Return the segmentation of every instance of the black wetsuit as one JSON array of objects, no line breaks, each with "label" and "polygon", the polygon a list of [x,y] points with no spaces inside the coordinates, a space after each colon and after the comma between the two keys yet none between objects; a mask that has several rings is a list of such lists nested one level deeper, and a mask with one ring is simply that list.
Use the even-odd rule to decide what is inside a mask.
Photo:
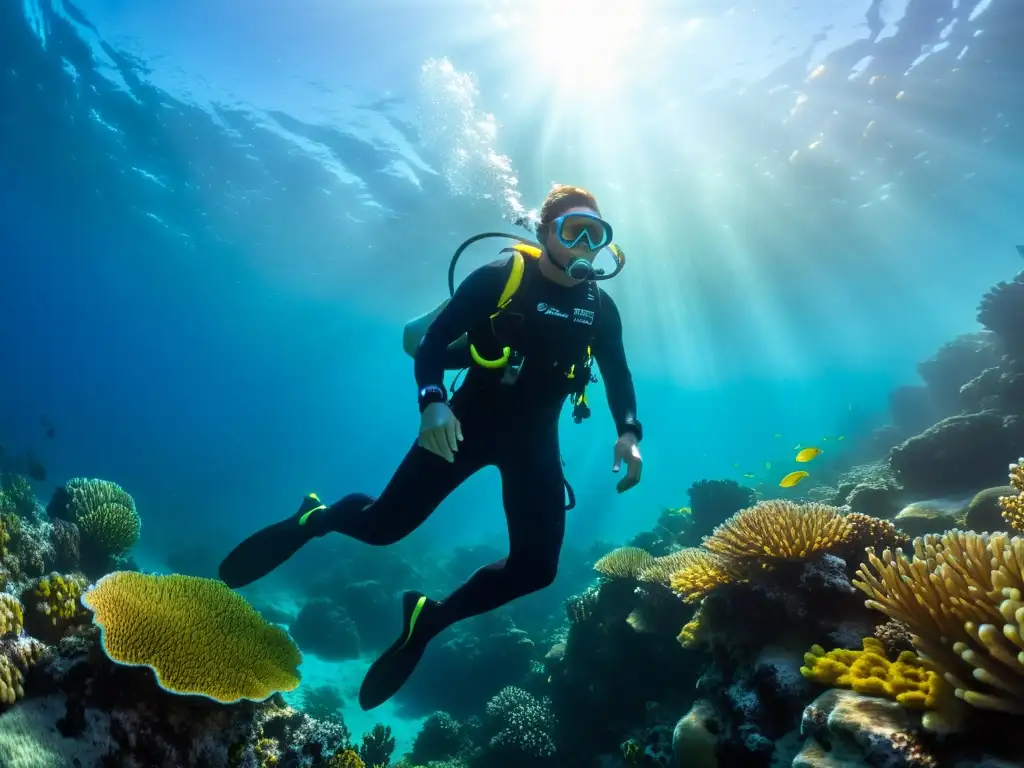
[{"label": "black wetsuit", "polygon": [[639,436],[634,390],[623,347],[621,321],[613,300],[592,282],[564,288],[541,276],[536,260],[527,257],[522,281],[510,304],[492,322],[491,317],[510,274],[510,258],[477,269],[466,278],[423,336],[414,360],[417,386],[443,386],[444,369],[457,365],[458,357],[448,347],[465,332],[485,359],[498,358],[504,345],[522,354],[524,361],[514,385],[502,384],[503,371],[472,365],[449,404],[460,422],[464,438],[452,463],[414,444],[380,496],[375,500],[357,493],[334,504],[321,519],[332,529],[370,544],[385,545],[399,541],[420,526],[452,491],[486,465],[499,469],[509,534],[509,557],[482,568],[433,610],[432,633],[464,618],[490,611],[516,598],[549,585],[555,578],[565,525],[564,487],[558,436],[559,413],[575,382],[566,376],[574,364],[580,373],[590,347],[603,377],[609,403],[619,434],[632,431]]}]

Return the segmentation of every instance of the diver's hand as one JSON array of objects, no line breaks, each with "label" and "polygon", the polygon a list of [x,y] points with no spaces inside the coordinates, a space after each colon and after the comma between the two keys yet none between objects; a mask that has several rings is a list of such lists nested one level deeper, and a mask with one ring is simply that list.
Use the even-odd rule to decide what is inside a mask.
[{"label": "diver's hand", "polygon": [[458,450],[458,443],[463,437],[460,423],[446,403],[435,402],[426,406],[422,413],[418,440],[418,444],[425,449],[450,462],[454,462],[454,455]]},{"label": "diver's hand", "polygon": [[622,493],[637,485],[640,481],[643,463],[636,436],[631,433],[626,433],[619,437],[614,446],[614,457],[613,472],[619,472],[623,462],[626,462],[626,475],[617,484],[616,489],[618,493]]}]

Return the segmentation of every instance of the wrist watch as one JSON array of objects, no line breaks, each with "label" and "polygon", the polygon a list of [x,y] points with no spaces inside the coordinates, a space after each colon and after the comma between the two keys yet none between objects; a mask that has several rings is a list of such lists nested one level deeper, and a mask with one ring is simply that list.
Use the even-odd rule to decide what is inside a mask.
[{"label": "wrist watch", "polygon": [[445,403],[447,400],[446,392],[442,386],[432,384],[420,388],[418,395],[419,410],[421,414],[430,403]]},{"label": "wrist watch", "polygon": [[643,430],[642,425],[638,419],[630,418],[624,423],[622,428],[620,431],[620,436],[627,433],[633,434],[638,442],[642,441],[643,437]]}]

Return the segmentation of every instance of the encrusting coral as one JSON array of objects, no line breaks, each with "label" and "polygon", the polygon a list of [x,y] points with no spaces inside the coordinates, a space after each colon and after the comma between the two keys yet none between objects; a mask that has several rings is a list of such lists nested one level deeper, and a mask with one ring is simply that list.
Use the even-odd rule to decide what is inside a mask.
[{"label": "encrusting coral", "polygon": [[853,584],[869,595],[866,605],[906,624],[919,654],[941,671],[957,696],[975,707],[1024,714],[1024,575],[1024,538],[952,530],[940,536],[931,535],[915,539],[913,557],[885,550],[880,557],[869,552],[868,562],[860,567]]},{"label": "encrusting coral", "polygon": [[888,659],[884,645],[872,636],[862,640],[862,650],[835,649],[827,652],[820,646],[815,645],[804,657],[804,665],[799,669],[803,676],[816,682],[835,687],[849,688],[858,693],[889,698],[906,707],[920,709],[938,709],[949,691],[940,675],[926,665],[920,657],[910,651],[902,651],[895,663]]},{"label": "encrusting coral", "polygon": [[152,667],[161,687],[173,693],[202,695],[224,704],[246,699],[260,702],[275,693],[294,690],[300,682],[301,652],[284,629],[268,622],[242,597],[217,580],[173,574],[161,575],[123,571],[106,575],[82,596],[82,603],[96,614],[94,620],[101,627],[103,649],[111,660],[120,664]]},{"label": "encrusting coral", "polygon": [[1024,531],[1024,456],[1015,463],[1010,465],[1009,477],[1011,486],[1018,491],[1018,495],[1000,497],[999,502],[1004,520],[1017,531]]}]

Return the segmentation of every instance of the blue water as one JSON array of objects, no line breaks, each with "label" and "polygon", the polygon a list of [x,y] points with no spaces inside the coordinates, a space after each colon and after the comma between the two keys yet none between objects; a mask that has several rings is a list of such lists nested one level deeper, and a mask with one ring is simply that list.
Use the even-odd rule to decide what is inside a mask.
[{"label": "blue water", "polygon": [[[627,269],[608,286],[624,317],[626,345],[646,429],[644,483],[625,496],[613,493],[611,421],[602,406],[582,428],[565,419],[563,449],[580,504],[570,518],[570,543],[623,538],[651,523],[662,506],[685,504],[689,483],[705,477],[734,477],[789,455],[789,445],[843,435],[851,447],[869,426],[884,420],[888,391],[916,379],[915,364],[958,333],[975,330],[975,307],[986,288],[1024,267],[1012,246],[1023,241],[1024,99],[1020,45],[1024,22],[1017,0],[852,1],[749,4],[642,2],[319,2],[2,0],[0,38],[0,441],[10,452],[31,448],[49,471],[39,497],[71,475],[113,478],[134,495],[145,523],[138,560],[158,568],[168,552],[200,542],[216,549],[293,509],[298,495],[315,488],[323,497],[381,489],[415,434],[418,417],[410,361],[400,352],[401,325],[446,296],[445,273],[454,246],[479,230],[512,228],[505,218],[516,206],[535,207],[554,181],[592,189],[630,257]],[[417,547],[504,540],[496,473],[488,470],[460,489],[412,539]],[[462,269],[492,257],[482,245]],[[40,416],[57,427],[47,440]]]}]

